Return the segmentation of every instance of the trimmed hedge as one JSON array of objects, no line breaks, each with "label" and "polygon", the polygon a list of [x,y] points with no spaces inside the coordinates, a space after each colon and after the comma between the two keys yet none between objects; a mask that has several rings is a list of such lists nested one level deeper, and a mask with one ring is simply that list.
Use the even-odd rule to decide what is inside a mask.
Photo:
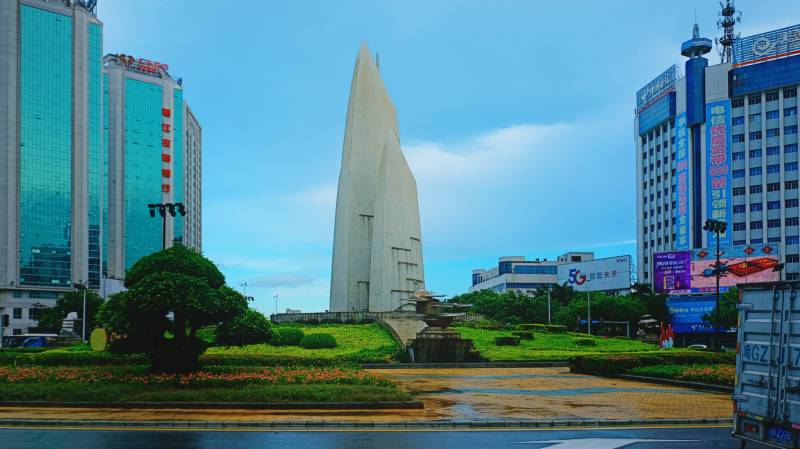
[{"label": "trimmed hedge", "polygon": [[144,354],[119,355],[108,352],[71,351],[57,350],[52,350],[44,352],[34,352],[0,351],[0,365],[29,365],[52,366],[60,365],[65,366],[104,365],[132,365],[147,364],[150,362]]},{"label": "trimmed hedge", "polygon": [[300,342],[300,346],[306,349],[317,349],[334,348],[338,346],[336,339],[331,334],[323,333],[312,333],[304,336]]},{"label": "trimmed hedge", "polygon": [[534,336],[533,332],[529,331],[514,331],[513,330],[512,335],[518,337],[522,340],[533,340]]},{"label": "trimmed hedge", "polygon": [[301,329],[294,327],[282,327],[275,329],[275,333],[270,343],[275,346],[298,346],[305,335]]},{"label": "trimmed hedge", "polygon": [[541,324],[520,324],[517,328],[521,331],[527,331],[534,332],[543,333],[547,332],[547,325]]},{"label": "trimmed hedge", "polygon": [[647,353],[639,354],[633,353],[588,355],[575,357],[571,364],[574,369],[612,373],[624,373],[634,368],[657,365],[702,365],[731,364],[735,363],[735,353],[729,352],[722,353],[716,352],[682,351],[670,352],[664,351],[659,353]]},{"label": "trimmed hedge", "polygon": [[274,366],[301,367],[357,367],[361,361],[356,358],[337,358],[333,359],[281,356],[238,354],[206,354],[200,357],[200,364],[205,367],[212,366],[234,366],[238,367],[249,366],[257,366],[270,367]]},{"label": "trimmed hedge", "polygon": [[597,346],[597,343],[595,339],[591,338],[575,338],[574,341],[576,345],[583,346]]},{"label": "trimmed hedge", "polygon": [[496,337],[494,341],[495,345],[500,346],[520,346],[520,338],[516,336],[502,336],[500,337]]},{"label": "trimmed hedge", "polygon": [[567,327],[563,325],[546,325],[546,329],[548,333],[561,334],[565,334],[567,331]]}]

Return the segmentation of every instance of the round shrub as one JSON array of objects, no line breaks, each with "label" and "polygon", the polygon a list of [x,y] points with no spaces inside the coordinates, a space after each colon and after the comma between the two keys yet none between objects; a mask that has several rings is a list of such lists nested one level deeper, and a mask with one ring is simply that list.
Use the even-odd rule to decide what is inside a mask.
[{"label": "round shrub", "polygon": [[276,329],[271,344],[278,346],[298,346],[305,335],[301,329],[294,327],[282,327]]},{"label": "round shrub", "polygon": [[576,345],[583,346],[597,346],[597,343],[595,339],[589,338],[576,338],[574,341]]},{"label": "round shrub", "polygon": [[313,349],[334,348],[338,346],[336,339],[332,335],[325,333],[315,333],[311,334],[305,335],[300,342],[300,346],[306,349]]},{"label": "round shrub", "polygon": [[215,343],[219,345],[232,346],[240,346],[254,344],[267,343],[273,336],[273,328],[271,323],[268,318],[258,311],[248,308],[240,314],[236,316],[232,319],[224,322],[217,326],[215,333]]},{"label": "round shrub", "polygon": [[516,336],[502,336],[500,337],[496,337],[494,341],[497,346],[520,346],[520,338]]},{"label": "round shrub", "polygon": [[518,337],[522,340],[533,340],[534,336],[533,332],[529,331],[514,331],[513,330],[512,335]]}]

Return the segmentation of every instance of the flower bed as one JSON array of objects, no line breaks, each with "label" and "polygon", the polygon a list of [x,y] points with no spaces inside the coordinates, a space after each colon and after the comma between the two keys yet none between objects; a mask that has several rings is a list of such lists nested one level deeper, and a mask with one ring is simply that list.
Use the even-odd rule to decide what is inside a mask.
[{"label": "flower bed", "polygon": [[687,381],[733,386],[735,381],[735,365],[690,365],[686,366],[676,365],[656,365],[654,366],[640,367],[629,370],[628,373],[637,375],[680,380]]}]

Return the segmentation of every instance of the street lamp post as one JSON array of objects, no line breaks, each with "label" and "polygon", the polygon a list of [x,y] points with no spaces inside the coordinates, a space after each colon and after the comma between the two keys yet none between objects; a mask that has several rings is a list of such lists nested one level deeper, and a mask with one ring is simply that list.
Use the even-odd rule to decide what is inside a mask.
[{"label": "street lamp post", "polygon": [[244,282],[239,285],[242,287],[242,295],[245,296],[246,296],[246,292],[247,282]]},{"label": "street lamp post", "polygon": [[87,320],[86,313],[86,295],[87,285],[80,281],[77,283],[73,283],[73,288],[83,291],[83,297],[82,299],[83,305],[82,320],[81,318],[82,324],[82,342],[86,344],[86,324]]},{"label": "street lamp post", "polygon": [[716,235],[716,249],[715,253],[716,259],[713,272],[715,277],[716,284],[715,293],[714,335],[716,340],[716,347],[720,346],[720,342],[721,338],[719,322],[720,290],[720,278],[723,274],[723,269],[720,262],[720,235],[726,232],[727,222],[711,219],[707,219],[703,228],[704,230],[712,232]]},{"label": "street lamp post", "polygon": [[277,294],[274,295],[275,303],[275,315],[279,314],[278,313],[278,299],[279,295]]},{"label": "street lamp post", "polygon": [[548,325],[552,324],[551,323],[551,291],[550,287],[548,287],[547,294],[547,315]]},{"label": "street lamp post", "polygon": [[156,217],[156,210],[162,219],[162,250],[166,249],[166,223],[167,213],[174,218],[178,213],[182,216],[186,216],[186,208],[183,203],[177,202],[179,203],[152,203],[147,205],[151,217]]}]

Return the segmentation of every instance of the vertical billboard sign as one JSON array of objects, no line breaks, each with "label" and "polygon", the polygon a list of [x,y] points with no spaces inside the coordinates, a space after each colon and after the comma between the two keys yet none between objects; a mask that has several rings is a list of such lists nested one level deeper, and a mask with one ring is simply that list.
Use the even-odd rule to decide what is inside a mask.
[{"label": "vertical billboard sign", "polygon": [[676,214],[676,235],[673,247],[677,250],[689,250],[689,233],[688,192],[689,188],[688,139],[687,116],[685,111],[676,116],[676,199],[677,203]]},{"label": "vertical billboard sign", "polygon": [[[720,246],[731,246],[732,225],[729,221],[732,217],[732,192],[730,166],[731,156],[730,113],[730,100],[724,100],[706,104],[706,204],[707,218],[722,221],[728,224],[726,232],[719,235]],[[707,239],[709,247],[716,242],[714,233],[709,231]]]}]

